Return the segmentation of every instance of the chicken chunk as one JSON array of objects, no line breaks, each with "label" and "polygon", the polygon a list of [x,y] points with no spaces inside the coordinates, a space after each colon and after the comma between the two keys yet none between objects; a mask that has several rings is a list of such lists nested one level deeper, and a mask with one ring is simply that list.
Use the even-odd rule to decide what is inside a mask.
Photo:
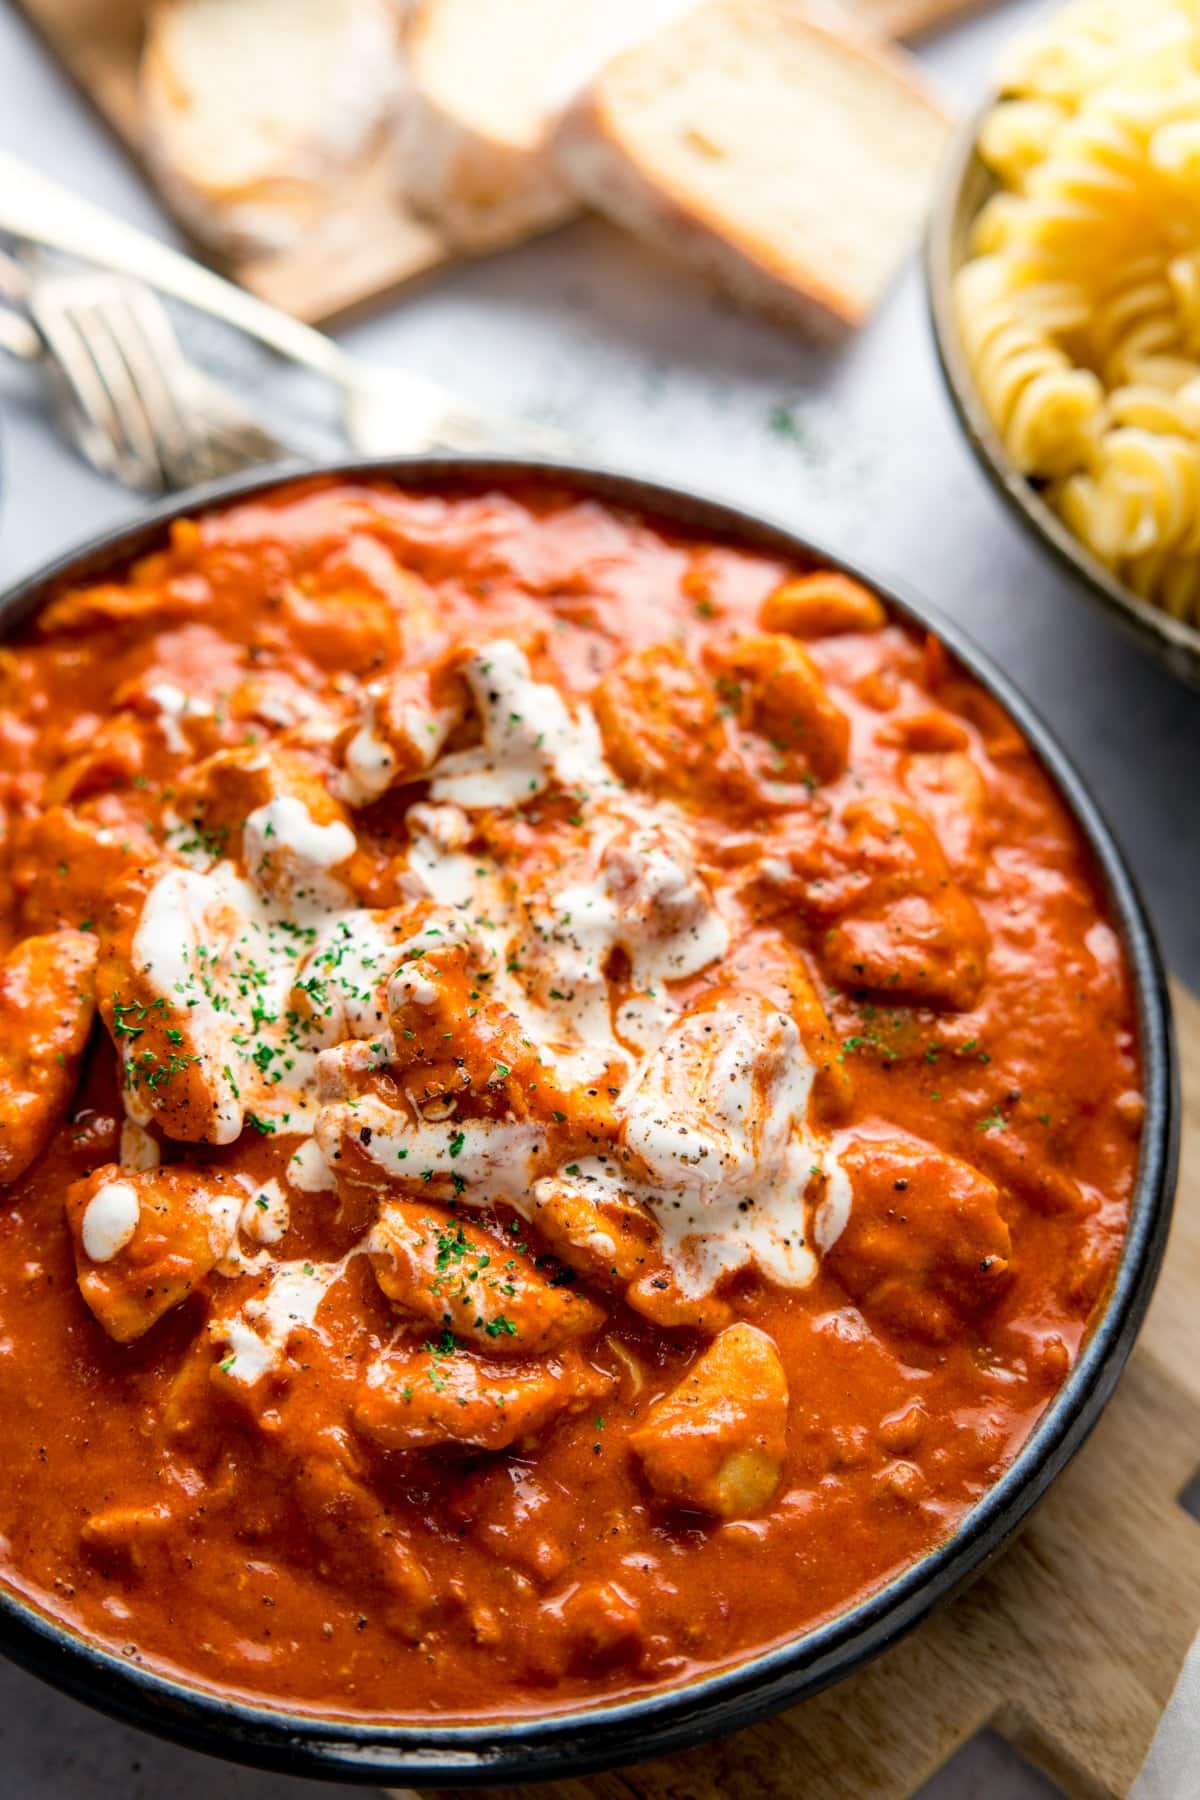
[{"label": "chicken chunk", "polygon": [[837,1122],[845,1116],[851,1097],[851,1082],[841,1055],[841,1041],[833,1027],[806,964],[783,936],[763,931],[735,945],[723,969],[731,994],[752,992],[796,1022],[805,1054],[814,1069],[813,1098],[815,1114],[824,1122]]},{"label": "chicken chunk", "polygon": [[489,983],[494,968],[478,938],[466,943],[447,943],[433,937],[429,947],[411,951],[392,976],[388,988],[391,1032],[397,1058],[394,1073],[415,1107],[468,1090],[501,1101],[514,1117],[557,1123],[589,1140],[611,1139],[613,1130],[611,1089],[617,1086],[624,1070],[605,1065],[586,1089],[562,1079],[549,1058],[543,1060],[517,1013],[490,995]]},{"label": "chicken chunk", "polygon": [[640,1667],[650,1646],[653,1607],[616,1581],[572,1582],[546,1609],[554,1614],[557,1628],[552,1636],[531,1646],[531,1665],[543,1680],[558,1681],[569,1672],[594,1678],[597,1671]]},{"label": "chicken chunk", "polygon": [[752,790],[752,780],[733,739],[728,718],[711,683],[703,677],[683,650],[673,645],[659,645],[626,657],[607,673],[590,696],[608,761],[625,783],[692,803],[706,794],[742,798]]},{"label": "chicken chunk", "polygon": [[1006,1191],[1041,1213],[1083,1219],[1096,1210],[1099,1201],[1095,1191],[1085,1187],[1063,1168],[1047,1157],[1045,1150],[1035,1151],[1018,1129],[1007,1128],[1002,1131],[989,1130],[981,1133],[977,1154],[982,1168]]},{"label": "chicken chunk", "polygon": [[606,1285],[627,1284],[658,1265],[657,1227],[645,1208],[585,1175],[558,1174],[537,1180],[532,1189],[530,1224],[556,1256],[590,1280]]},{"label": "chicken chunk", "polygon": [[433,1606],[432,1588],[411,1543],[369,1486],[359,1465],[365,1452],[359,1445],[357,1460],[352,1453],[350,1433],[328,1433],[329,1444],[298,1459],[291,1475],[290,1489],[315,1541],[320,1571],[360,1581],[367,1570],[385,1595],[389,1627],[415,1639]]},{"label": "chicken chunk", "polygon": [[260,1423],[274,1396],[298,1371],[303,1372],[325,1328],[317,1319],[324,1310],[335,1332],[337,1309],[343,1304],[346,1284],[356,1279],[356,1259],[342,1258],[317,1262],[302,1258],[280,1262],[269,1257],[257,1262],[250,1293],[243,1284],[207,1322],[208,1339],[223,1352],[209,1373],[213,1384],[229,1398],[242,1404]]},{"label": "chicken chunk", "polygon": [[887,613],[881,601],[861,584],[850,577],[833,570],[821,570],[785,581],[766,598],[760,611],[759,623],[763,631],[784,633],[802,639],[816,639],[833,635],[878,631],[886,623]]},{"label": "chicken chunk", "polygon": [[55,806],[20,824],[13,832],[12,882],[22,925],[28,932],[45,933],[60,927],[81,925],[94,915],[96,893],[106,893],[131,872],[161,860],[160,848],[139,828],[126,822],[117,828],[106,825],[101,818],[86,817],[68,808]]},{"label": "chicken chunk", "polygon": [[713,1294],[686,1294],[662,1254],[658,1227],[645,1209],[627,1198],[606,1191],[584,1177],[560,1174],[536,1180],[532,1189],[531,1227],[561,1261],[595,1285],[621,1295],[636,1312],[665,1328],[686,1328],[712,1335],[731,1321],[730,1306]]},{"label": "chicken chunk", "polygon": [[713,995],[679,1017],[623,1097],[620,1177],[653,1211],[662,1232],[664,1253],[682,1272],[687,1291],[707,1294],[728,1275],[754,1262],[765,1276],[787,1285],[803,1285],[813,1276],[813,1255],[806,1241],[805,1208],[814,1155],[806,1130],[811,1075],[795,1022],[758,995],[745,994],[735,997]]},{"label": "chicken chunk", "polygon": [[249,877],[265,894],[284,902],[312,892],[332,875],[342,875],[357,846],[345,807],[332,796],[315,767],[298,751],[242,749],[219,752],[200,765],[179,796],[178,807],[191,832],[218,858],[240,849]]},{"label": "chicken chunk", "polygon": [[127,1111],[139,1125],[155,1122],[168,1137],[185,1142],[232,1143],[242,1130],[244,1112],[240,1092],[232,1076],[234,1017],[213,989],[211,972],[240,928],[241,918],[211,878],[171,865],[161,864],[129,875],[107,897],[100,923],[96,991],[102,1016],[122,1059]]},{"label": "chicken chunk", "polygon": [[143,771],[146,749],[145,735],[138,722],[126,716],[118,715],[97,725],[94,718],[89,721],[92,727],[86,743],[67,756],[52,772],[47,780],[44,798],[49,806],[76,802],[104,791],[128,786]]},{"label": "chicken chunk", "polygon": [[200,1286],[232,1244],[246,1193],[219,1171],[172,1167],[130,1172],[109,1163],[71,1185],[66,1196],[67,1220],[74,1244],[79,1285],[83,1298],[105,1331],[118,1343],[131,1343]]},{"label": "chicken chunk", "polygon": [[143,563],[146,574],[136,567],[130,581],[100,583],[90,587],[71,588],[50,601],[37,615],[38,632],[47,637],[74,634],[112,625],[144,630],[176,620],[203,616],[212,607],[213,597],[208,582],[186,577],[163,581]]},{"label": "chicken chunk", "polygon": [[440,1350],[405,1345],[384,1353],[371,1366],[357,1392],[352,1414],[358,1430],[386,1451],[402,1451],[454,1444],[496,1451],[540,1433],[556,1418],[585,1409],[609,1393],[614,1378],[588,1364],[574,1348],[530,1362],[504,1362],[480,1358],[465,1350]]},{"label": "chicken chunk", "polygon": [[985,973],[987,942],[984,924],[973,902],[954,880],[937,835],[919,812],[905,804],[872,795],[850,805],[843,815],[849,853],[864,879],[852,904],[820,941],[821,958],[831,978],[849,988],[884,992],[890,1000],[967,1012],[977,1001]]},{"label": "chicken chunk", "polygon": [[465,717],[470,699],[466,684],[455,667],[445,662],[425,668],[399,671],[371,692],[363,717],[343,746],[340,791],[350,805],[359,808],[379,799],[389,788],[409,783],[427,773],[443,749],[451,732]]},{"label": "chicken chunk", "polygon": [[787,1449],[788,1382],[774,1342],[765,1333],[743,1322],[727,1328],[697,1359],[676,1387],[651,1407],[643,1424],[630,1434],[629,1442],[654,1493],[674,1504],[713,1513],[724,1520],[761,1514],[774,1497],[783,1475]]},{"label": "chicken chunk", "polygon": [[321,929],[299,969],[288,1000],[289,1010],[304,1022],[307,1046],[340,1046],[352,1050],[345,1040],[382,1039],[388,1031],[386,982],[402,957],[406,941],[418,930],[427,909],[420,904],[393,908],[340,910],[330,924]]},{"label": "chicken chunk", "polygon": [[664,983],[686,980],[721,960],[729,949],[732,934],[683,834],[669,821],[635,825],[602,848],[597,861],[531,908],[532,942],[521,954],[521,974],[529,994],[546,1012],[537,1032],[550,1050],[598,1057],[598,1046],[615,1033],[623,1049],[606,1067],[597,1061],[587,1086],[620,1087],[627,1071],[624,1052],[646,1049],[658,1036],[656,1001]]},{"label": "chicken chunk", "polygon": [[154,1560],[166,1556],[170,1535],[179,1529],[179,1516],[164,1501],[153,1503],[120,1503],[105,1507],[89,1515],[80,1530],[80,1547],[102,1566],[115,1563],[142,1575]]},{"label": "chicken chunk", "polygon": [[341,1046],[318,1057],[318,1111],[315,1122],[315,1141],[343,1199],[375,1209],[381,1184],[422,1202],[450,1203],[467,1190],[473,1205],[489,1199],[517,1199],[546,1163],[546,1129],[526,1120],[462,1115],[431,1107],[419,1118],[398,1094],[385,1065],[378,1062],[377,1048],[386,1052],[386,1045],[371,1043]]},{"label": "chicken chunk", "polygon": [[[320,667],[333,672],[352,671],[364,677],[393,660],[401,647],[401,616],[409,585],[404,573],[393,564],[386,572],[388,592],[370,592],[361,579],[361,570],[351,567],[339,574],[325,570],[318,581],[306,575],[286,589],[276,626],[265,634],[291,653],[298,649]],[[383,558],[390,562],[381,546],[376,545]],[[419,593],[419,584],[413,579],[412,590]]]},{"label": "chicken chunk", "polygon": [[825,1264],[874,1323],[912,1333],[935,1345],[949,1339],[962,1323],[975,1319],[1003,1293],[1008,1281],[1012,1251],[1009,1230],[1000,1211],[998,1187],[982,1173],[962,1160],[917,1143],[883,1141],[854,1144],[841,1157],[853,1193],[848,1222],[826,1254]]},{"label": "chicken chunk", "polygon": [[876,742],[910,753],[939,756],[966,750],[971,738],[962,721],[941,707],[928,705],[916,710],[895,714],[874,733]]},{"label": "chicken chunk", "polygon": [[740,635],[711,652],[720,673],[719,690],[744,727],[765,737],[775,756],[771,772],[779,779],[796,782],[808,776],[822,782],[833,781],[846,767],[850,731],[848,718],[833,703],[812,657],[795,638],[774,631]]},{"label": "chicken chunk", "polygon": [[[240,741],[254,714],[242,704],[239,690],[245,685],[240,658],[229,641],[216,631],[194,624],[168,636],[165,666],[155,661],[119,685],[111,700],[124,724],[135,726],[142,742],[186,765],[218,750],[223,742]],[[248,678],[256,684],[270,681],[266,673]],[[281,719],[256,721],[278,725]]]},{"label": "chicken chunk", "polygon": [[809,1094],[819,1072],[785,1003],[787,990],[768,980],[765,994],[746,987],[712,990],[692,1009],[680,1015],[622,1095],[618,1143],[610,1152],[582,1157],[532,1183],[531,1227],[563,1261],[661,1327],[716,1332],[730,1322],[730,1308],[718,1291],[724,1279],[753,1260],[778,1281],[793,1285],[810,1279],[814,1264],[806,1239],[805,1210],[817,1150],[809,1146]]},{"label": "chicken chunk", "polygon": [[[351,501],[329,533],[305,525],[293,539],[285,527],[290,549],[284,553],[291,578],[281,582],[281,605],[270,625],[259,623],[260,639],[292,657],[297,649],[321,669],[337,673],[350,669],[363,676],[395,663],[400,650],[437,634],[437,597],[419,574],[406,565],[403,547],[386,542],[369,524],[362,504]],[[271,544],[272,567],[279,554],[279,544]]]},{"label": "chicken chunk", "polygon": [[371,1258],[380,1287],[398,1306],[487,1354],[537,1355],[599,1330],[605,1316],[595,1304],[540,1274],[531,1260],[485,1229],[461,1222],[450,1211],[413,1202],[388,1202],[371,1237]]},{"label": "chicken chunk", "polygon": [[78,1080],[79,1066],[95,1013],[94,981],[97,947],[94,935],[66,929],[24,939],[0,964],[0,1184],[10,1183],[24,1173],[46,1146],[66,1108]]},{"label": "chicken chunk", "polygon": [[548,1473],[540,1477],[525,1463],[508,1457],[487,1459],[464,1473],[447,1498],[447,1515],[455,1528],[467,1527],[473,1540],[507,1570],[517,1569],[542,1583],[558,1579],[569,1566],[573,1551],[568,1488]]},{"label": "chicken chunk", "polygon": [[915,751],[901,759],[901,779],[920,811],[931,823],[955,878],[962,879],[977,870],[990,837],[987,787],[979,764],[966,750],[952,749]]}]

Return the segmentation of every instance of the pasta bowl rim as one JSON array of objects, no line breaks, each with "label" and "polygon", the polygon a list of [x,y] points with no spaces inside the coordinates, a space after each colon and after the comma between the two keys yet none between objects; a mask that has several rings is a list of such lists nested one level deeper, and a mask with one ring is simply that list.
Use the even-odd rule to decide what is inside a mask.
[{"label": "pasta bowl rim", "polygon": [[987,115],[1001,97],[999,88],[991,88],[983,102],[958,124],[943,161],[926,229],[923,261],[926,296],[938,366],[958,424],[986,477],[1024,529],[1113,621],[1180,680],[1200,690],[1200,628],[1178,620],[1122,583],[1058,518],[1029,477],[1017,470],[988,414],[960,338],[953,304],[954,277],[967,259],[966,236],[984,201],[998,186],[977,151],[979,131]]},{"label": "pasta bowl rim", "polygon": [[1011,682],[961,630],[928,605],[777,521],[689,490],[587,465],[505,456],[413,456],[274,467],[191,490],[69,552],[0,596],[0,640],[28,618],[56,588],[119,568],[159,544],[174,519],[266,492],[300,476],[393,478],[408,486],[473,489],[541,478],[676,527],[704,530],[734,544],[844,571],[878,592],[898,618],[932,632],[1004,707],[1033,747],[1090,848],[1131,970],[1143,1062],[1146,1115],[1125,1240],[1104,1307],[1092,1324],[1075,1366],[1012,1463],[945,1541],[885,1584],[813,1629],[670,1687],[563,1709],[444,1723],[396,1722],[295,1711],[232,1696],[131,1661],[61,1624],[13,1587],[0,1581],[0,1653],[79,1700],[176,1743],[240,1762],[310,1777],[418,1787],[559,1779],[677,1751],[754,1723],[840,1679],[892,1645],[999,1553],[1087,1437],[1116,1385],[1153,1291],[1170,1220],[1178,1158],[1179,1096],[1170,1000],[1157,944],[1133,876],[1087,786],[1042,720]]}]

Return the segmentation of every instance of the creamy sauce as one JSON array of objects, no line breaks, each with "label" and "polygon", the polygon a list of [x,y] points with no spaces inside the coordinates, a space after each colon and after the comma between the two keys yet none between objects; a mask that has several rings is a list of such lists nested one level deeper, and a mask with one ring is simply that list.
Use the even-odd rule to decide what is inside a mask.
[{"label": "creamy sauce", "polygon": [[825,1183],[824,1196],[817,1207],[813,1220],[813,1241],[820,1254],[826,1254],[834,1247],[849,1222],[853,1196],[849,1177],[836,1156],[827,1150],[821,1160],[822,1177]]},{"label": "creamy sauce", "polygon": [[290,1205],[282,1187],[276,1179],[270,1179],[257,1186],[240,1211],[239,1224],[243,1233],[254,1242],[261,1245],[270,1245],[278,1242],[286,1234],[290,1221]]},{"label": "creamy sauce", "polygon": [[347,1259],[319,1264],[297,1260],[274,1267],[264,1290],[247,1301],[234,1319],[213,1321],[208,1330],[214,1338],[228,1347],[219,1367],[231,1380],[253,1387],[269,1371],[282,1365],[290,1339],[298,1328],[312,1326],[327,1293],[344,1272]]},{"label": "creamy sauce", "polygon": [[[450,710],[435,712],[402,691],[388,695],[381,689],[373,689],[361,723],[346,746],[337,782],[338,793],[352,806],[365,806],[380,798],[396,780],[409,779],[429,768],[441,750],[456,715]],[[382,708],[387,708],[387,726],[380,718]]]},{"label": "creamy sauce", "polygon": [[302,1192],[331,1192],[335,1186],[335,1174],[326,1160],[315,1138],[306,1138],[293,1153],[286,1166],[286,1177],[290,1186]]},{"label": "creamy sauce", "polygon": [[317,1120],[317,1140],[328,1163],[336,1167],[344,1135],[354,1136],[362,1143],[372,1162],[390,1177],[424,1184],[427,1176],[455,1177],[463,1185],[462,1202],[479,1206],[498,1199],[523,1209],[545,1133],[535,1124],[523,1121],[483,1120],[408,1123],[404,1115],[372,1095],[367,1095],[347,1105],[327,1107]]},{"label": "creamy sauce", "polygon": [[210,1248],[222,1272],[238,1273],[246,1264],[237,1242],[242,1205],[236,1193],[222,1190],[208,1192],[199,1202],[207,1216],[207,1232]]},{"label": "creamy sauce", "polygon": [[527,659],[517,646],[506,640],[498,640],[485,646],[462,666],[480,715],[483,744],[443,758],[432,770],[431,794],[435,801],[451,801],[468,810],[520,807],[555,783],[564,788],[584,790],[614,782],[602,756],[599,733],[589,707],[580,707],[574,719],[556,687],[532,681]]},{"label": "creamy sauce", "polygon": [[[250,881],[224,862],[205,875],[172,873],[166,893],[146,909],[156,940],[146,968],[159,993],[186,991],[188,1031],[222,1131],[234,1134],[240,1108],[267,1127],[306,1134],[287,1177],[295,1189],[332,1187],[344,1139],[353,1138],[394,1181],[450,1176],[467,1205],[502,1198],[525,1212],[532,1183],[547,1174],[544,1131],[523,1122],[428,1120],[355,1090],[362,1077],[394,1056],[388,1016],[408,1004],[430,1009],[440,994],[424,955],[445,946],[465,946],[490,1000],[511,1012],[542,1065],[563,1082],[620,1084],[614,1115],[627,1154],[620,1164],[591,1158],[585,1179],[637,1198],[660,1224],[664,1252],[688,1292],[699,1292],[748,1261],[789,1286],[810,1280],[816,1265],[805,1222],[812,1169],[837,1160],[805,1123],[812,1073],[792,1020],[775,1017],[758,1040],[742,1021],[722,1022],[708,1079],[697,1089],[696,1057],[706,1063],[714,1024],[682,1020],[672,986],[719,962],[730,945],[729,927],[694,864],[685,822],[672,807],[629,793],[606,766],[589,708],[571,713],[555,687],[533,681],[524,653],[504,639],[482,647],[463,669],[480,716],[482,744],[434,764],[428,801],[410,807],[408,868],[415,898],[433,906],[413,933],[410,910],[353,908],[331,873],[355,852],[354,833],[339,821],[319,826],[297,798],[279,795],[249,815],[241,838]],[[566,885],[518,895],[488,854],[469,850],[472,809],[516,810],[552,784],[587,790],[587,861]],[[844,1222],[845,1184],[824,1188],[823,1235],[829,1243]],[[157,928],[182,900],[192,925],[183,951]],[[609,970],[615,950],[629,961],[629,992],[616,1004]],[[201,940],[217,947],[197,988],[195,964]]]},{"label": "creamy sauce", "polygon": [[[241,1134],[245,1114],[236,1084],[228,1070],[233,1051],[229,1017],[220,1011],[211,968],[213,942],[229,937],[234,929],[224,891],[207,876],[175,867],[162,874],[147,896],[132,947],[132,963],[167,1013],[180,1016],[181,1042],[189,1046],[181,1054],[195,1058],[212,1111],[212,1142],[230,1144]],[[124,1095],[126,1110],[137,1125],[146,1126],[155,1115],[155,1091],[139,1075],[143,1051],[138,1037],[124,1037],[121,1043],[126,1075]]]},{"label": "creamy sauce", "polygon": [[126,1118],[121,1125],[119,1160],[122,1168],[131,1172],[137,1172],[158,1166],[161,1160],[161,1151],[157,1141],[131,1118]]},{"label": "creamy sauce", "polygon": [[780,1014],[741,1016],[726,1009],[683,1017],[639,1070],[617,1103],[621,1149],[617,1156],[584,1158],[557,1172],[549,1186],[564,1187],[591,1200],[624,1199],[644,1207],[659,1223],[665,1255],[685,1294],[702,1296],[723,1276],[751,1262],[786,1287],[807,1285],[817,1266],[807,1235],[807,1195],[815,1177],[830,1169],[840,1184],[845,1181],[832,1149],[806,1123],[813,1072],[792,1019]]},{"label": "creamy sauce", "polygon": [[[616,815],[594,878],[552,895],[533,960],[543,968],[542,994],[560,994],[559,1003],[580,1037],[604,1047],[606,1057],[649,1052],[659,1040],[674,1014],[674,1002],[660,984],[698,973],[725,954],[729,933],[707,888],[687,862],[687,848],[658,830],[635,824]],[[613,1022],[609,1005],[608,962],[614,949],[624,950],[630,961],[634,991]]]},{"label": "creamy sauce", "polygon": [[352,907],[331,916],[329,923],[319,928],[314,946],[302,969],[299,984],[324,1042],[337,1042],[347,1037],[362,1038],[388,1030],[382,987],[401,954],[410,919],[404,910],[378,911]]},{"label": "creamy sauce", "polygon": [[353,856],[357,844],[353,833],[346,824],[338,819],[322,825],[316,822],[302,800],[287,794],[277,796],[250,814],[244,824],[243,853],[250,876],[271,891],[279,890],[281,870],[299,899],[336,899],[338,890],[313,883]]},{"label": "creamy sauce", "polygon": [[146,686],[146,696],[158,709],[161,728],[167,749],[174,755],[188,755],[191,750],[189,739],[182,727],[183,719],[211,715],[211,707],[205,702],[196,700],[172,683],[161,681]]},{"label": "creamy sauce", "polygon": [[110,1262],[131,1241],[137,1230],[140,1217],[140,1204],[137,1192],[130,1183],[115,1181],[104,1184],[90,1201],[84,1213],[81,1231],[84,1250],[91,1261],[98,1263]]},{"label": "creamy sauce", "polygon": [[465,853],[463,848],[469,840],[471,828],[465,813],[458,806],[418,804],[407,809],[406,823],[410,832],[409,865],[419,892],[426,893],[444,907],[462,907],[476,899],[480,879],[478,858]]},{"label": "creamy sauce", "polygon": [[811,1281],[817,1265],[806,1240],[806,1193],[820,1146],[805,1127],[813,1073],[793,1019],[780,1014],[743,1016],[724,1009],[683,1019],[643,1068],[622,1104],[624,1146],[641,1177],[636,1194],[661,1224],[665,1251],[687,1293],[705,1293],[721,1275],[754,1261],[763,1273],[788,1287]]},{"label": "creamy sauce", "polygon": [[[179,1054],[196,1060],[186,1072],[211,1107],[216,1123],[211,1142],[232,1143],[251,1116],[260,1130],[309,1132],[314,1108],[317,1054],[323,1046],[352,1031],[368,1032],[386,1021],[377,990],[394,961],[388,950],[390,916],[347,907],[341,885],[319,879],[353,846],[353,834],[338,822],[322,827],[297,820],[293,799],[280,799],[259,810],[255,844],[304,854],[303,876],[281,900],[242,876],[232,861],[212,865],[207,872],[172,869],[160,877],[147,898],[133,945],[133,963],[180,1035]],[[124,1094],[127,1111],[142,1126],[155,1114],[155,1094],[135,1077],[140,1038],[125,1047],[126,1067],[134,1069]],[[265,831],[272,818],[280,822],[277,834]]]},{"label": "creamy sauce", "polygon": [[352,806],[364,806],[378,799],[389,787],[397,766],[397,757],[391,746],[378,730],[373,706],[361,725],[351,738],[345,752],[343,770],[339,786],[343,798]]}]

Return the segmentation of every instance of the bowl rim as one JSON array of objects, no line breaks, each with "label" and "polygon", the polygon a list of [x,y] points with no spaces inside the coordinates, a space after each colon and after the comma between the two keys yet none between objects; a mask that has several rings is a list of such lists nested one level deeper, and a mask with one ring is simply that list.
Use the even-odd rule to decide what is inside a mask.
[{"label": "bowl rim", "polygon": [[843,1612],[806,1632],[678,1685],[587,1706],[450,1724],[330,1718],[227,1696],[107,1650],[54,1619],[18,1590],[0,1581],[0,1653],[92,1707],[193,1749],[297,1775],[417,1787],[542,1780],[583,1774],[692,1747],[703,1740],[753,1723],[839,1679],[895,1642],[999,1553],[1090,1432],[1120,1377],[1148,1303],[1164,1251],[1178,1159],[1179,1095],[1170,1000],[1159,950],[1136,882],[1089,788],[1038,713],[970,637],[932,606],[776,520],[688,489],[586,464],[518,456],[420,455],[270,467],[187,491],[69,550],[0,595],[0,639],[33,614],[55,588],[120,567],[159,544],[171,521],[311,478],[391,479],[410,487],[478,489],[544,481],[684,530],[700,530],[742,546],[844,571],[877,591],[902,620],[934,633],[1009,713],[1032,746],[1088,844],[1132,972],[1147,1108],[1127,1232],[1104,1311],[1091,1327],[1076,1364],[1014,1460],[946,1541]]},{"label": "bowl rim", "polygon": [[983,101],[957,125],[942,162],[925,233],[923,263],[926,304],[939,370],[958,423],[989,483],[1031,536],[1049,550],[1057,565],[1099,603],[1115,623],[1178,678],[1200,688],[1200,629],[1174,617],[1125,586],[1066,526],[1044,500],[1035,484],[1015,467],[983,403],[960,338],[953,302],[953,278],[966,259],[957,247],[972,183],[997,185],[977,151],[979,133],[986,116],[1003,95],[993,86]]}]

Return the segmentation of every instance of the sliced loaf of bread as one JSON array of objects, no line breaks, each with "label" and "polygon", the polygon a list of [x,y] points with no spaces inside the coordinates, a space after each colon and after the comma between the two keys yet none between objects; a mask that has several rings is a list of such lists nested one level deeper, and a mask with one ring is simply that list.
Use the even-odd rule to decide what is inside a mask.
[{"label": "sliced loaf of bread", "polygon": [[402,91],[401,24],[392,0],[160,0],[149,9],[140,80],[148,158],[167,201],[197,236],[230,253],[267,252],[295,244],[317,225],[331,204],[338,185],[380,128],[392,119]]},{"label": "sliced loaf of bread", "polygon": [[402,185],[411,203],[464,249],[482,250],[515,240],[567,218],[577,205],[554,168],[546,145],[561,72],[601,28],[614,0],[416,0],[409,11],[406,38],[409,83],[401,125]]},{"label": "sliced loaf of bread", "polygon": [[733,296],[787,322],[827,336],[863,322],[920,225],[948,129],[944,114],[919,84],[903,54],[816,22],[803,8],[783,0],[703,0],[608,62],[558,120],[553,144],[558,167],[579,197],[624,226],[686,259]]}]

